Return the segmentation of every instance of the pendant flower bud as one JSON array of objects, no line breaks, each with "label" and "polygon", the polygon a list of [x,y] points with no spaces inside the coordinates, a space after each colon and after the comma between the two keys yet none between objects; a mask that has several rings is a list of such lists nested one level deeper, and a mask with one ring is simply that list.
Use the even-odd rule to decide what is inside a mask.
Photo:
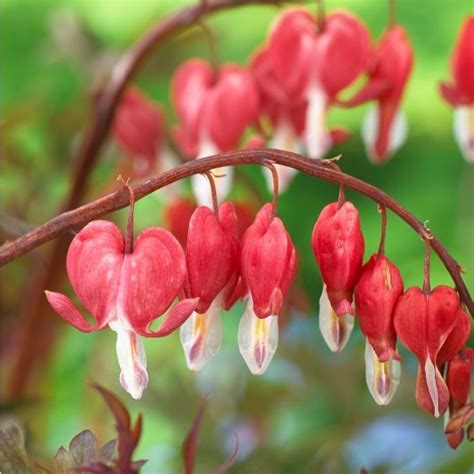
[{"label": "pendant flower bud", "polygon": [[374,399],[379,405],[387,405],[391,400],[398,386],[401,372],[400,365],[400,357],[396,350],[396,334],[393,322],[394,310],[398,299],[403,292],[403,280],[397,267],[385,256],[374,254],[364,266],[354,291],[355,306],[361,330],[366,337],[366,350],[365,355],[367,384]]},{"label": "pendant flower bud", "polygon": [[[456,355],[449,364],[448,367],[446,380],[450,395],[449,414],[452,418],[462,408],[468,403],[471,383],[471,375],[474,357],[474,351],[470,348],[465,348]],[[455,449],[460,445],[464,438],[464,426],[461,426],[457,431],[451,432],[446,432],[446,438],[451,448]]]},{"label": "pendant flower bud", "polygon": [[440,85],[440,92],[444,99],[455,108],[454,115],[454,134],[459,147],[466,161],[470,162],[474,162],[474,16],[470,15],[466,19],[459,34],[457,42],[451,58],[451,68],[453,83],[451,84],[443,82]]},{"label": "pendant flower bud", "polygon": [[[259,95],[252,75],[246,70],[238,66],[230,64],[220,67],[218,71],[214,71],[211,65],[203,60],[192,59],[180,66],[173,76],[171,89],[174,106],[181,123],[174,131],[175,138],[183,153],[191,159],[205,157],[237,148],[239,142],[246,128],[256,121],[259,111]],[[233,167],[226,167],[221,170],[216,170],[217,175],[226,175],[217,181],[218,200],[224,199],[231,190]],[[193,176],[192,181],[193,190],[199,204],[211,205],[211,196],[206,182],[199,176]]]},{"label": "pendant flower bud", "polygon": [[395,310],[394,325],[398,336],[409,350],[413,352],[419,361],[416,392],[417,403],[421,408],[437,417],[444,413],[449,403],[449,391],[437,366],[438,354],[453,329],[456,322],[460,307],[459,297],[455,290],[446,286],[439,286],[430,292],[425,293],[419,287],[411,287],[400,297]]},{"label": "pendant flower bud", "polygon": [[84,332],[91,332],[108,326],[117,333],[117,354],[121,370],[120,382],[133,398],[139,399],[148,382],[145,354],[139,335],[160,337],[168,334],[181,324],[192,312],[187,301],[173,307],[157,332],[151,332],[149,327],[154,320],[165,312],[177,296],[182,286],[185,274],[185,260],[183,250],[175,238],[169,232],[157,227],[148,228],[138,236],[130,252],[120,231],[112,222],[99,220],[91,222],[76,235],[69,248],[66,263],[68,276],[72,286],[81,303],[93,316],[95,324],[90,324],[67,296],[46,290],[46,296],[53,309],[70,324]]},{"label": "pendant flower bud", "polygon": [[198,207],[192,216],[189,225],[186,252],[187,275],[183,286],[185,298],[196,301],[191,318],[181,327],[180,335],[188,366],[192,370],[199,370],[218,350],[220,346],[222,329],[221,328],[220,311],[224,303],[224,295],[226,287],[232,281],[235,286],[238,275],[239,261],[239,244],[237,238],[237,219],[234,207],[229,201],[220,206],[218,216],[210,209],[204,206]]},{"label": "pendant flower bud", "polygon": [[312,248],[321,273],[324,285],[320,303],[320,327],[323,337],[332,351],[341,351],[347,342],[353,326],[353,317],[355,313],[352,305],[353,291],[361,271],[365,245],[360,225],[358,212],[352,203],[346,201],[341,206],[336,202],[327,205],[320,214],[313,229],[312,238]]},{"label": "pendant flower bud", "polygon": [[278,338],[278,326],[277,317],[281,311],[283,300],[295,275],[296,263],[295,249],[290,237],[281,220],[273,215],[272,204],[265,204],[257,215],[254,222],[247,230],[242,240],[241,263],[241,270],[243,282],[248,291],[249,297],[247,309],[241,320],[239,328],[239,346],[242,355],[252,373],[261,374],[265,371],[276,349]]},{"label": "pendant flower bud", "polygon": [[137,88],[128,88],[123,92],[113,123],[113,136],[123,150],[134,159],[134,171],[138,177],[143,177],[149,174],[153,169],[157,161],[161,149],[163,145],[163,139],[165,124],[165,119],[162,111],[150,100],[146,97]]},{"label": "pendant flower bud", "polygon": [[337,99],[338,94],[356,80],[357,77],[365,71],[370,57],[370,40],[368,31],[360,21],[351,15],[342,12],[331,14],[326,17],[323,31],[319,31],[316,20],[309,11],[302,9],[289,9],[282,13],[273,27],[269,37],[268,51],[277,78],[294,102],[307,101],[305,120],[304,138],[308,155],[314,158],[322,158],[333,144],[331,134],[327,131],[326,118],[328,109]]},{"label": "pendant flower bud", "polygon": [[407,130],[407,125],[405,117],[400,109],[400,105],[407,82],[412,68],[413,54],[409,39],[403,27],[396,25],[388,29],[382,37],[375,51],[373,64],[369,68],[369,74],[370,78],[367,84],[347,105],[355,106],[365,101],[367,96],[377,88],[380,88],[376,106],[368,111],[362,127],[362,135],[369,158],[376,163],[382,163],[388,160],[393,153],[406,142]]}]

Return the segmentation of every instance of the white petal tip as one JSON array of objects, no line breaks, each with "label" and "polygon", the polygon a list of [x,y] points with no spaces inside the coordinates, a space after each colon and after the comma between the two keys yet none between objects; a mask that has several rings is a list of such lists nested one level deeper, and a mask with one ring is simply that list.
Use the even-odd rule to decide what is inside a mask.
[{"label": "white petal tip", "polygon": [[367,386],[372,397],[377,404],[381,406],[385,406],[389,404],[397,390],[401,377],[401,365],[399,361],[393,359],[389,361],[381,363],[372,347],[366,338],[365,356],[366,378]]},{"label": "white petal tip", "polygon": [[219,351],[222,338],[222,326],[220,314],[220,306],[218,302],[213,302],[206,314],[201,314],[194,312],[191,316],[180,328],[180,339],[186,359],[187,366],[190,370],[195,372],[200,371],[209,360]]},{"label": "white petal tip", "polygon": [[269,316],[263,319],[258,318],[254,312],[250,301],[244,314],[241,319],[239,326],[238,335],[239,350],[251,373],[255,375],[261,375],[265,373],[276,351],[278,344],[278,316]]},{"label": "white petal tip", "polygon": [[333,352],[341,352],[345,347],[348,341],[354,326],[354,317],[351,315],[337,316],[330,303],[327,293],[326,287],[324,285],[320,300],[319,325],[321,334],[329,349]]}]

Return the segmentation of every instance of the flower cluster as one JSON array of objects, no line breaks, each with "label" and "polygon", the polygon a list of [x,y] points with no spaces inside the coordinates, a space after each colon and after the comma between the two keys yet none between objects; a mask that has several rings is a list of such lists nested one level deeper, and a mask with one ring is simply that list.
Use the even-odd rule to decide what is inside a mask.
[{"label": "flower cluster", "polygon": [[[378,405],[388,405],[396,390],[401,378],[400,357],[396,348],[397,336],[419,361],[416,391],[416,401],[421,408],[437,417],[446,412],[449,405],[451,415],[468,402],[470,371],[472,363],[472,350],[465,347],[471,331],[470,319],[462,307],[458,293],[454,289],[442,285],[431,290],[429,283],[429,235],[425,236],[427,240],[427,254],[425,258],[425,279],[423,288],[411,287],[404,292],[403,279],[396,265],[385,256],[386,210],[382,208],[382,236],[379,250],[362,266],[364,251],[364,241],[357,209],[345,199],[342,189],[339,200],[326,206],[319,216],[313,230],[312,241],[313,252],[318,263],[324,285],[320,303],[319,325],[324,339],[332,351],[339,351],[344,348],[354,325],[354,320],[358,319],[360,328],[366,339],[365,361],[367,387]],[[456,433],[449,442],[453,446],[462,440],[462,434]]]},{"label": "flower cluster", "polygon": [[[169,134],[184,159],[195,159],[243,147],[267,146],[297,152],[304,152],[312,158],[323,158],[332,147],[350,138],[350,132],[342,126],[327,126],[327,115],[332,107],[354,107],[369,101],[375,104],[369,111],[361,129],[368,155],[374,163],[383,163],[405,142],[407,126],[401,110],[401,102],[412,67],[413,53],[405,30],[398,24],[390,24],[376,45],[372,45],[370,33],[361,20],[347,12],[337,12],[320,19],[302,7],[283,10],[270,29],[266,44],[257,48],[246,67],[231,63],[218,66],[201,59],[191,58],[176,69],[171,82],[171,98],[178,121]],[[151,172],[158,157],[169,166],[177,160],[164,144],[165,121],[159,109],[141,93],[133,89],[124,93],[115,119],[114,136],[126,154],[137,157],[140,176]],[[211,195],[205,181],[198,176],[192,178],[192,188],[198,204],[211,205]],[[224,177],[216,183],[219,200],[226,199],[232,186],[233,172],[231,166],[216,172]],[[280,177],[280,191],[284,191],[292,180],[295,170],[277,166]],[[361,78],[365,78],[365,84],[349,98],[344,98],[343,93]],[[251,139],[246,134],[250,127],[256,132]],[[271,175],[267,174],[269,187],[271,188]]]}]

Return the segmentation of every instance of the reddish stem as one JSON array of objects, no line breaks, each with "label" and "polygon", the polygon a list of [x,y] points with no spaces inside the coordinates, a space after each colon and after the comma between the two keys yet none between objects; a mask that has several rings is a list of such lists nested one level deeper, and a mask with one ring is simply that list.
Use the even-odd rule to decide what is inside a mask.
[{"label": "reddish stem", "polygon": [[385,254],[385,243],[386,235],[387,215],[385,206],[381,205],[378,205],[378,209],[381,215],[381,237],[378,252],[378,256],[382,258]]},{"label": "reddish stem", "polygon": [[429,238],[425,240],[426,248],[424,262],[424,275],[423,292],[427,295],[431,294],[430,279],[430,263],[431,243]]},{"label": "reddish stem", "polygon": [[216,186],[215,183],[214,178],[211,171],[208,171],[204,173],[208,179],[211,191],[213,207],[214,212],[217,218],[218,218],[218,212],[219,206],[218,202]]},{"label": "reddish stem", "polygon": [[319,33],[323,33],[325,28],[325,17],[324,0],[316,0],[317,8],[317,19],[318,31]]},{"label": "reddish stem", "polygon": [[273,187],[272,210],[272,216],[275,217],[278,215],[278,206],[279,184],[279,180],[278,173],[275,166],[270,162],[267,161],[262,164],[266,167],[271,171],[272,175]]},{"label": "reddish stem", "polygon": [[127,189],[129,193],[130,199],[130,204],[126,231],[125,238],[125,254],[133,254],[134,234],[134,217],[135,197],[133,189],[127,181],[124,185]]},{"label": "reddish stem", "polygon": [[388,27],[389,29],[395,26],[396,26],[396,9],[395,0],[388,0]]},{"label": "reddish stem", "polygon": [[346,201],[344,186],[342,184],[339,189],[338,200],[338,209],[339,209],[343,206]]},{"label": "reddish stem", "polygon": [[[453,280],[461,296],[471,315],[474,315],[474,304],[462,277],[460,266],[436,238],[427,231],[423,223],[410,213],[399,203],[381,190],[370,184],[340,171],[332,163],[325,160],[315,160],[287,151],[261,148],[254,150],[238,150],[188,162],[139,184],[132,186],[137,200],[163,187],[186,177],[221,167],[248,164],[263,165],[266,160],[296,169],[307,174],[357,191],[389,209],[407,223],[425,240],[430,239],[430,245],[440,258]],[[120,190],[76,209],[59,215],[16,240],[0,247],[0,267],[44,243],[58,237],[71,229],[75,229],[96,218],[125,207],[129,204],[128,193]]]}]

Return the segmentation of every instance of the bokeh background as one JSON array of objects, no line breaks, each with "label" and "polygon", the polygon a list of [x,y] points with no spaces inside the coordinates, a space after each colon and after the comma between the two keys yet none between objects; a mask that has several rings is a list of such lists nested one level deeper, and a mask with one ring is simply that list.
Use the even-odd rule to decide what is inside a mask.
[{"label": "bokeh background", "polygon": [[[181,473],[180,446],[204,394],[213,393],[200,436],[196,473],[209,472],[229,454],[237,431],[241,447],[238,462],[231,472],[260,473],[350,473],[365,467],[371,472],[461,473],[472,472],[473,450],[466,442],[454,453],[444,441],[442,422],[419,411],[414,398],[416,359],[401,347],[404,368],[400,387],[390,406],[381,409],[372,400],[365,386],[362,336],[357,326],[346,349],[340,354],[330,353],[320,336],[315,315],[322,284],[310,250],[310,232],[321,207],[337,197],[337,187],[299,174],[279,202],[280,214],[294,240],[299,256],[298,280],[309,304],[309,315],[293,308],[281,333],[279,349],[265,377],[251,376],[240,356],[236,340],[238,321],[244,307],[241,303],[224,316],[224,341],[220,353],[197,375],[187,370],[177,333],[163,340],[145,340],[151,383],[142,400],[136,403],[119,387],[114,335],[111,331],[85,335],[59,321],[59,330],[24,396],[2,402],[1,420],[13,417],[24,425],[30,455],[47,465],[57,449],[84,428],[91,428],[103,443],[114,436],[112,418],[87,381],[98,381],[119,394],[133,414],[144,413],[144,432],[136,457],[149,459],[143,473]],[[36,225],[54,216],[69,187],[71,163],[85,123],[91,86],[112,67],[121,53],[156,19],[189,2],[178,0],[3,0],[0,6],[1,96],[1,122],[0,219],[8,226]],[[332,152],[343,154],[342,169],[387,191],[424,222],[463,266],[468,287],[474,289],[473,167],[464,162],[452,136],[452,109],[438,96],[437,81],[449,78],[449,59],[460,25],[473,6],[472,1],[397,0],[397,19],[408,31],[415,53],[415,65],[403,105],[409,124],[409,140],[388,164],[377,168],[368,162],[358,130],[367,106],[330,112],[329,124],[343,123],[353,131],[352,139]],[[279,11],[274,5],[236,8],[213,15],[206,21],[217,37],[220,59],[245,64],[256,47],[266,40],[267,29]],[[194,27],[158,46],[133,82],[164,106],[170,123],[174,122],[168,83],[175,67],[191,56],[209,57],[209,47],[201,29]],[[0,269],[0,296],[2,356],[1,383],[4,394],[15,345],[20,304],[28,300],[28,277],[41,262],[43,248]],[[406,287],[421,284],[424,246],[419,237],[397,217],[389,214],[386,252],[400,268]],[[326,9],[347,8],[367,23],[375,41],[387,24],[387,4],[381,0],[327,0]],[[116,177],[122,157],[119,148],[110,139],[91,177],[87,201],[104,194]],[[378,246],[380,222],[375,203],[348,190],[347,194],[360,210],[368,257]],[[167,193],[156,193],[136,203],[136,231],[161,223]],[[246,180],[236,183],[232,197],[239,199],[254,196],[245,183],[250,180],[263,198],[270,198],[260,169],[242,168]],[[451,283],[450,277],[435,256],[432,265],[432,284]],[[120,211],[109,217],[123,226],[127,213]],[[65,279],[61,289],[72,294]]]}]

